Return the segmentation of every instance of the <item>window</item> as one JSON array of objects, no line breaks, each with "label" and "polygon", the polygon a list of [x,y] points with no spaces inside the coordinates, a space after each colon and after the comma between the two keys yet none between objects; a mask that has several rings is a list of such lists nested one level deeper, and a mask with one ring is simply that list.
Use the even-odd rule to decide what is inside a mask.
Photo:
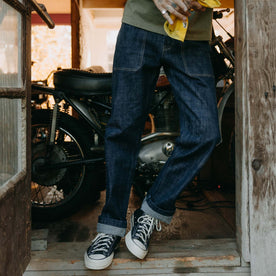
[{"label": "window", "polygon": [[21,148],[22,150],[21,137],[20,133],[22,128],[21,123],[21,99],[10,99],[0,98],[0,116],[1,120],[0,127],[0,135],[1,139],[0,148],[0,187],[13,176],[21,171]]},{"label": "window", "polygon": [[5,3],[6,2],[1,1],[0,4],[0,88],[17,88],[22,87],[22,77],[21,54],[21,14]]},{"label": "window", "polygon": [[2,186],[14,176],[21,171],[24,164],[22,146],[26,139],[25,130],[25,111],[23,98],[25,95],[22,76],[23,61],[22,50],[22,15],[11,6],[1,0],[0,5],[0,138],[0,187]]}]

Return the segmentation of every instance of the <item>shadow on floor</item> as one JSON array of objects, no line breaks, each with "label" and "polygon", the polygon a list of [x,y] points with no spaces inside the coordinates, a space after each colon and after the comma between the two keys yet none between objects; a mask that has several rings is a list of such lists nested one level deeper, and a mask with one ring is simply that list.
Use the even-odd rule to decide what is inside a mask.
[{"label": "shadow on floor", "polygon": [[[162,224],[162,232],[154,232],[152,239],[156,241],[161,240],[174,240],[197,239],[235,238],[235,222],[234,193],[222,193],[207,191],[214,197],[207,197],[203,194],[197,195],[199,197],[192,196],[186,193],[182,194],[182,200],[177,201],[177,206],[184,209],[192,209],[194,211],[177,209],[170,225]],[[97,221],[105,202],[105,192],[103,191],[100,198],[96,203],[86,204],[77,212],[71,216],[58,221],[44,223],[38,222],[33,222],[33,229],[47,228],[49,230],[48,237],[48,243],[55,242],[90,242],[96,234],[96,229]],[[127,215],[128,222],[133,211],[141,206],[141,200],[132,190]],[[215,194],[219,194],[220,200],[224,197],[227,208],[212,208],[213,204],[217,198]],[[229,207],[229,202],[233,203]],[[191,208],[191,203],[193,203],[193,207]]]}]

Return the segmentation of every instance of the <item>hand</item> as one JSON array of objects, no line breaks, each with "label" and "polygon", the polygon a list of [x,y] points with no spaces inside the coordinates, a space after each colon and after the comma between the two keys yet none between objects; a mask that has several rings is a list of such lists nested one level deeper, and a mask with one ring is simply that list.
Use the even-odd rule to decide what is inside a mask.
[{"label": "hand", "polygon": [[153,1],[156,6],[160,11],[164,18],[171,24],[173,24],[173,22],[169,15],[170,14],[174,14],[175,16],[183,21],[186,21],[187,17],[191,15],[190,10],[191,9],[199,11],[204,11],[206,7],[204,7],[194,0],[153,0]]}]

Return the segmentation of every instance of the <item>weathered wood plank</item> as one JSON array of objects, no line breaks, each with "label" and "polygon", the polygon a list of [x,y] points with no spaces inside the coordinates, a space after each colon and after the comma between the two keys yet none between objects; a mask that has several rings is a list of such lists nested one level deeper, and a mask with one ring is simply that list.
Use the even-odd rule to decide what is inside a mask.
[{"label": "weathered wood plank", "polygon": [[[240,267],[240,258],[236,248],[235,241],[231,239],[220,239],[218,240],[200,240],[164,241],[150,244],[150,252],[145,260],[138,260],[128,252],[123,243],[116,254],[110,270],[147,269],[160,269],[169,268],[174,269],[206,267]],[[48,245],[48,250],[32,252],[32,259],[26,271],[55,271],[84,270],[83,255],[88,243],[53,243]]]},{"label": "weathered wood plank", "polygon": [[26,271],[23,276],[60,276],[58,275],[67,276],[81,276],[88,275],[86,276],[95,275],[107,276],[118,275],[129,275],[136,276],[145,275],[143,276],[152,275],[164,276],[171,275],[180,275],[203,276],[207,275],[212,276],[230,276],[234,275],[241,276],[250,276],[250,267],[245,268],[239,267],[199,267],[197,268],[177,268],[149,269],[143,269],[117,270],[107,269],[103,271],[78,270],[62,271]]},{"label": "weathered wood plank", "polygon": [[240,276],[250,276],[250,271],[246,272],[237,272],[233,271],[229,272],[223,271],[225,272],[203,272],[199,273],[195,272],[175,273],[172,271],[167,271],[159,270],[158,272],[154,273],[150,271],[134,271],[136,272],[123,270],[124,271],[106,271],[102,272],[96,271],[98,272],[88,271],[64,271],[42,272],[44,271],[38,272],[28,272],[24,273],[24,276],[84,276],[99,275],[103,276],[116,275],[121,275],[142,276],[140,275],[147,276],[157,275],[160,276],[166,276],[170,275],[179,276],[177,275],[186,276]]},{"label": "weathered wood plank", "polygon": [[237,243],[243,259],[248,262],[250,261],[249,226],[249,198],[248,194],[249,184],[249,158],[248,154],[249,150],[248,131],[248,92],[246,79],[247,69],[247,46],[246,5],[245,1],[235,1],[235,82],[235,158],[236,172],[235,170],[236,180],[236,229]]},{"label": "weathered wood plank", "polygon": [[247,0],[247,13],[248,43],[247,54],[248,58],[247,62],[248,66],[246,83],[248,83],[249,99],[249,133],[250,187],[250,236],[252,276],[275,275],[276,267],[276,200],[276,121],[276,28],[276,1],[265,1]]},{"label": "weathered wood plank", "polygon": [[[276,267],[276,200],[276,138],[275,134],[276,128],[275,112],[276,104],[276,30],[276,1],[271,1],[244,0],[235,2],[236,20],[236,38],[237,54],[236,59],[237,63],[236,78],[237,82],[236,99],[237,144],[236,148],[237,162],[237,195],[242,195],[237,200],[237,210],[241,209],[244,214],[238,215],[238,226],[242,255],[251,260],[252,275],[275,275]],[[250,257],[246,247],[248,242],[246,232],[250,234]],[[251,215],[249,220],[245,213]],[[249,199],[248,211],[246,206]],[[247,228],[250,220],[250,229]]]}]

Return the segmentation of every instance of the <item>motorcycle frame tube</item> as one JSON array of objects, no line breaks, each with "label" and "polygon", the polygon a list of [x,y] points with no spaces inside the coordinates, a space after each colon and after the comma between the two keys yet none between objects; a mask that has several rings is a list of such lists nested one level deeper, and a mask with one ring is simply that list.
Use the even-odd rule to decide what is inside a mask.
[{"label": "motorcycle frame tube", "polygon": [[[91,118],[91,117],[88,110],[84,104],[79,101],[69,97],[65,95],[66,94],[62,91],[57,90],[52,88],[43,86],[41,85],[33,84],[32,86],[32,90],[37,91],[41,91],[41,92],[49,94],[53,96],[55,100],[55,102],[59,102],[62,100],[64,100],[71,105],[74,110],[93,128],[94,128],[101,137],[104,138],[104,131],[99,125],[98,127],[98,122],[95,122],[93,118]],[[108,106],[104,107],[110,111],[111,108]]]},{"label": "motorcycle frame tube", "polygon": [[57,100],[54,106],[52,120],[51,124],[50,137],[50,142],[49,140],[50,145],[53,145],[54,144],[56,129],[57,116],[58,112],[58,103]]},{"label": "motorcycle frame tube", "polygon": [[96,130],[97,134],[98,134],[102,137],[100,138],[104,138],[104,130],[98,125],[99,123],[93,119],[90,115],[88,110],[85,105],[81,102],[75,99],[67,97],[63,92],[63,99],[68,102],[79,115],[93,128]]},{"label": "motorcycle frame tube", "polygon": [[175,137],[179,136],[179,132],[155,132],[157,133],[152,133],[145,136],[141,138],[141,142],[146,142],[153,139],[161,137]]},{"label": "motorcycle frame tube", "polygon": [[213,44],[218,46],[223,54],[225,58],[226,57],[231,63],[233,67],[235,64],[235,59],[233,55],[229,50],[228,48],[223,41],[223,38],[221,36],[217,36],[214,40]]},{"label": "motorcycle frame tube", "polygon": [[[52,121],[51,124],[51,134],[50,144],[53,139],[56,127],[56,122],[57,112],[59,112],[58,104],[61,100],[65,100],[67,102],[88,122],[91,127],[96,129],[97,133],[102,137],[104,137],[104,133],[103,130],[96,125],[91,117],[90,117],[88,112],[84,105],[80,102],[71,100],[70,98],[65,96],[64,92],[48,87],[36,84],[32,84],[32,90],[42,92],[46,94],[52,95],[54,97],[55,103]],[[89,164],[97,162],[101,162],[105,159],[103,158],[94,158],[92,159],[88,159],[76,160],[69,162],[63,162],[54,164],[54,166],[51,166],[51,169],[59,169],[81,164]],[[49,169],[49,167],[45,166],[44,166],[40,169]],[[104,106],[107,110],[111,109],[112,108],[108,106]]]},{"label": "motorcycle frame tube", "polygon": [[85,159],[70,161],[65,162],[55,163],[51,165],[47,165],[39,166],[39,169],[42,170],[50,170],[48,169],[54,170],[58,170],[64,168],[66,168],[77,165],[86,165],[99,162],[103,162],[104,160],[104,158],[95,158],[91,159]]}]

